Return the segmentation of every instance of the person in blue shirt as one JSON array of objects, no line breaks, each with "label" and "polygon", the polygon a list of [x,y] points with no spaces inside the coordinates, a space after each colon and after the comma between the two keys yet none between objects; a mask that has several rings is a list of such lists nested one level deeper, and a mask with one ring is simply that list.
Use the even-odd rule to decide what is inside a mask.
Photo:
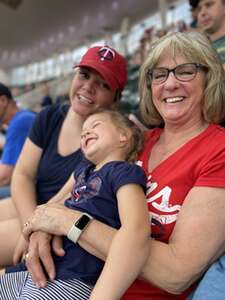
[{"label": "person in blue shirt", "polygon": [[195,2],[196,8],[198,12],[197,16],[197,20],[199,28],[205,32],[208,36],[213,46],[216,50],[219,56],[224,68],[225,68],[225,0],[196,0]]},{"label": "person in blue shirt", "polygon": [[17,161],[30,128],[34,119],[35,114],[31,111],[25,110],[20,109],[17,104],[14,100],[10,91],[9,88],[2,83],[0,83],[0,126],[7,126],[7,130],[3,149],[0,164],[0,199],[5,198],[10,196],[10,186],[12,175],[15,165]]},{"label": "person in blue shirt", "polygon": [[[14,294],[20,294],[22,299],[26,293],[28,299],[78,299],[78,295],[72,291],[75,284],[79,280],[89,286],[90,290],[95,286],[91,295],[83,295],[82,299],[100,300],[105,299],[119,299],[138,275],[148,256],[148,241],[150,233],[149,226],[149,216],[145,197],[146,183],[146,175],[141,167],[133,163],[142,146],[142,133],[131,121],[116,111],[106,110],[101,110],[88,117],[84,123],[81,135],[81,148],[85,157],[76,168],[70,179],[58,195],[52,198],[48,204],[39,206],[29,219],[25,226],[24,233],[27,240],[32,231],[39,230],[59,234],[64,230],[64,237],[63,242],[65,253],[63,257],[54,256],[54,261],[56,265],[56,279],[48,283],[47,288],[37,289],[26,271],[8,273],[0,278],[0,289],[5,300],[13,298]],[[76,243],[82,231],[83,222],[87,226],[92,217],[118,229],[117,233],[112,242],[105,265],[101,260],[87,252]],[[82,217],[73,225],[62,211],[61,216],[51,216],[51,210],[55,203],[63,205],[72,210],[77,209],[83,213]],[[68,190],[72,191],[69,198],[64,201],[67,196]],[[67,291],[69,285],[71,290]],[[58,285],[60,281],[60,289]]]}]

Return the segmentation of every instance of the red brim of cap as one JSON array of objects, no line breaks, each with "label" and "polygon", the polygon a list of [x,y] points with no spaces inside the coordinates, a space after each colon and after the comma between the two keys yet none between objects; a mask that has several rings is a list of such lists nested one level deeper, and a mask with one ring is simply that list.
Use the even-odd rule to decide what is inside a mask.
[{"label": "red brim of cap", "polygon": [[110,70],[110,69],[105,67],[97,62],[91,61],[86,61],[85,63],[81,63],[76,65],[75,64],[73,68],[81,67],[85,67],[93,69],[98,72],[109,85],[110,86],[112,90],[116,90],[120,89],[119,85],[113,74]]}]

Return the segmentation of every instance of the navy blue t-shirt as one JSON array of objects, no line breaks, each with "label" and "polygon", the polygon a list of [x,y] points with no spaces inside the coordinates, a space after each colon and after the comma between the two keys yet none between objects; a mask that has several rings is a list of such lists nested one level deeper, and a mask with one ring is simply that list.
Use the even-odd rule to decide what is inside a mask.
[{"label": "navy blue t-shirt", "polygon": [[[59,191],[69,178],[78,164],[84,159],[80,149],[69,155],[65,156],[61,156],[57,151],[58,140],[61,128],[68,111],[69,107],[68,105],[54,105],[42,110],[36,117],[33,123],[29,136],[30,139],[34,144],[43,149],[43,152],[40,161],[36,179],[36,189],[38,205],[45,203]],[[7,273],[26,270],[25,263],[20,263],[15,266],[11,266],[6,268]]]},{"label": "navy blue t-shirt", "polygon": [[76,166],[84,158],[80,149],[69,155],[63,156],[58,153],[58,140],[61,128],[70,106],[53,105],[41,111],[37,116],[31,129],[29,136],[30,139],[34,144],[43,149],[43,151],[39,165],[36,180],[36,186],[37,200],[39,205],[45,203],[59,191],[66,182],[73,172]]},{"label": "navy blue t-shirt", "polygon": [[[142,168],[132,163],[121,161],[114,161],[106,164],[100,169],[96,171],[94,170],[94,166],[87,162],[81,163],[75,170],[74,175],[76,183],[73,189],[71,198],[65,201],[65,205],[69,208],[89,213],[91,215],[95,218],[117,229],[121,226],[118,209],[116,194],[120,187],[127,184],[139,184],[145,191],[146,187],[146,177]],[[83,281],[89,284],[95,285],[104,265],[103,261],[90,254],[78,245],[71,242],[68,238],[64,237],[63,242],[63,247],[66,253],[64,257],[60,257],[54,256],[54,258],[56,269],[56,279],[68,279],[75,278]]]}]

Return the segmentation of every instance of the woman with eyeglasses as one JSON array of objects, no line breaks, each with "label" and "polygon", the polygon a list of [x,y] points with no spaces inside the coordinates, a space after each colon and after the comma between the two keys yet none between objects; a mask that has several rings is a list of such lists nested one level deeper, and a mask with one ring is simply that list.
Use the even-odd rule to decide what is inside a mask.
[{"label": "woman with eyeglasses", "polygon": [[[139,277],[127,291],[122,300],[164,300],[186,299],[193,289],[195,284],[214,261],[225,252],[225,129],[218,125],[225,117],[225,76],[223,68],[215,51],[205,35],[195,32],[187,33],[172,33],[165,36],[154,43],[140,71],[140,105],[142,116],[147,124],[156,128],[145,132],[145,145],[138,162],[144,169],[148,177],[147,190],[147,199],[149,210],[152,216],[152,238],[149,244],[149,257]],[[106,256],[115,231],[107,226],[95,220],[83,231],[78,243],[99,257]]]},{"label": "woman with eyeglasses", "polygon": [[[123,299],[134,300],[136,295],[141,294],[136,299],[186,299],[193,289],[195,284],[211,264],[225,252],[225,129],[218,125],[225,117],[225,73],[217,55],[206,36],[196,32],[187,33],[171,33],[160,39],[153,44],[148,56],[141,69],[139,86],[140,92],[140,106],[143,119],[149,125],[157,127],[145,133],[145,146],[139,158],[139,165],[142,165],[148,176],[148,184],[147,201],[153,218],[151,227],[152,235],[148,261],[143,270],[139,280],[134,283]],[[214,300],[223,298],[202,298],[200,299]]]},{"label": "woman with eyeglasses", "polygon": [[[196,32],[187,33],[172,33],[165,36],[154,43],[140,72],[140,104],[142,115],[146,123],[157,128],[145,132],[145,146],[139,157],[138,164],[143,167],[148,177],[147,188],[147,197],[148,207],[152,217],[151,227],[152,237],[149,243],[149,257],[139,277],[127,291],[121,299],[126,300],[164,300],[186,299],[193,289],[195,284],[214,261],[225,252],[225,220],[224,216],[225,206],[225,130],[217,124],[225,119],[225,76],[223,68],[216,53],[205,36]],[[79,236],[77,243],[92,254],[104,260],[107,256],[110,246],[116,230],[93,218]],[[33,279],[37,284],[41,283],[45,286],[49,268],[46,275],[40,272],[40,266],[36,267],[38,258],[34,256],[35,249],[29,248],[29,253],[33,255],[33,260],[28,259],[28,265]],[[61,213],[56,205],[52,210],[52,217],[60,219]],[[73,211],[73,219],[80,219],[81,213],[77,211]]]}]

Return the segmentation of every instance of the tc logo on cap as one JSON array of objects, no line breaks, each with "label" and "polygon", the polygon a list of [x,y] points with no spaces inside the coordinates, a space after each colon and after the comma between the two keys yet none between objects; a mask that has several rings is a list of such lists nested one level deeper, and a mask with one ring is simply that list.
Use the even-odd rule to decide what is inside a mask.
[{"label": "tc logo on cap", "polygon": [[98,52],[99,55],[102,61],[107,60],[113,60],[114,56],[115,58],[115,53],[111,48],[107,47],[102,47]]}]

